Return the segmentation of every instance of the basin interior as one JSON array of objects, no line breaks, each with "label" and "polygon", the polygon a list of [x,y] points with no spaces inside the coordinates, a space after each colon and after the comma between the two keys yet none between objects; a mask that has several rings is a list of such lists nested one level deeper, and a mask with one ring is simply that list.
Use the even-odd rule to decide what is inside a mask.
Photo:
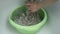
[{"label": "basin interior", "polygon": [[[13,20],[14,22],[16,15],[18,19],[21,15],[22,17],[22,13],[25,13],[27,9],[26,7],[22,6],[23,7],[18,7],[18,8],[14,10],[10,18],[11,18],[12,22]],[[40,18],[41,21],[39,22],[37,22],[37,24],[41,22],[44,18],[44,13],[42,9],[39,9],[38,11]],[[35,24],[34,23],[34,25],[35,25]]]}]

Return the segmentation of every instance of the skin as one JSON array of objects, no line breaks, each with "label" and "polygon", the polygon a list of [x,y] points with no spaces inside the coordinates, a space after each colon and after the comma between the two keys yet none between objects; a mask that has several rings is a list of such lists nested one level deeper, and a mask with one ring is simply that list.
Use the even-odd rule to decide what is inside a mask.
[{"label": "skin", "polygon": [[33,2],[26,1],[25,4],[26,8],[27,7],[30,12],[35,12],[39,9],[46,6],[51,4],[54,3],[54,0],[50,0],[38,1],[40,0],[36,1],[36,0]]}]

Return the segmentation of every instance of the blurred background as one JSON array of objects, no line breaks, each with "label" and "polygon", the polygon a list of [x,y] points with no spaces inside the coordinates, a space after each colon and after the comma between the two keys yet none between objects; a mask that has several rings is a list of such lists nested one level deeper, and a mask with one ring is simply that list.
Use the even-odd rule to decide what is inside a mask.
[{"label": "blurred background", "polygon": [[[8,18],[9,14],[10,13],[13,8],[14,10],[14,6],[15,7],[22,5],[22,3],[25,1],[23,0],[0,0],[0,34],[21,34],[13,28],[8,22]],[[47,12],[48,16],[48,18],[47,23],[39,30],[40,31],[35,34],[60,34],[60,0],[57,1],[57,2],[53,4],[46,7],[45,8]]]}]

